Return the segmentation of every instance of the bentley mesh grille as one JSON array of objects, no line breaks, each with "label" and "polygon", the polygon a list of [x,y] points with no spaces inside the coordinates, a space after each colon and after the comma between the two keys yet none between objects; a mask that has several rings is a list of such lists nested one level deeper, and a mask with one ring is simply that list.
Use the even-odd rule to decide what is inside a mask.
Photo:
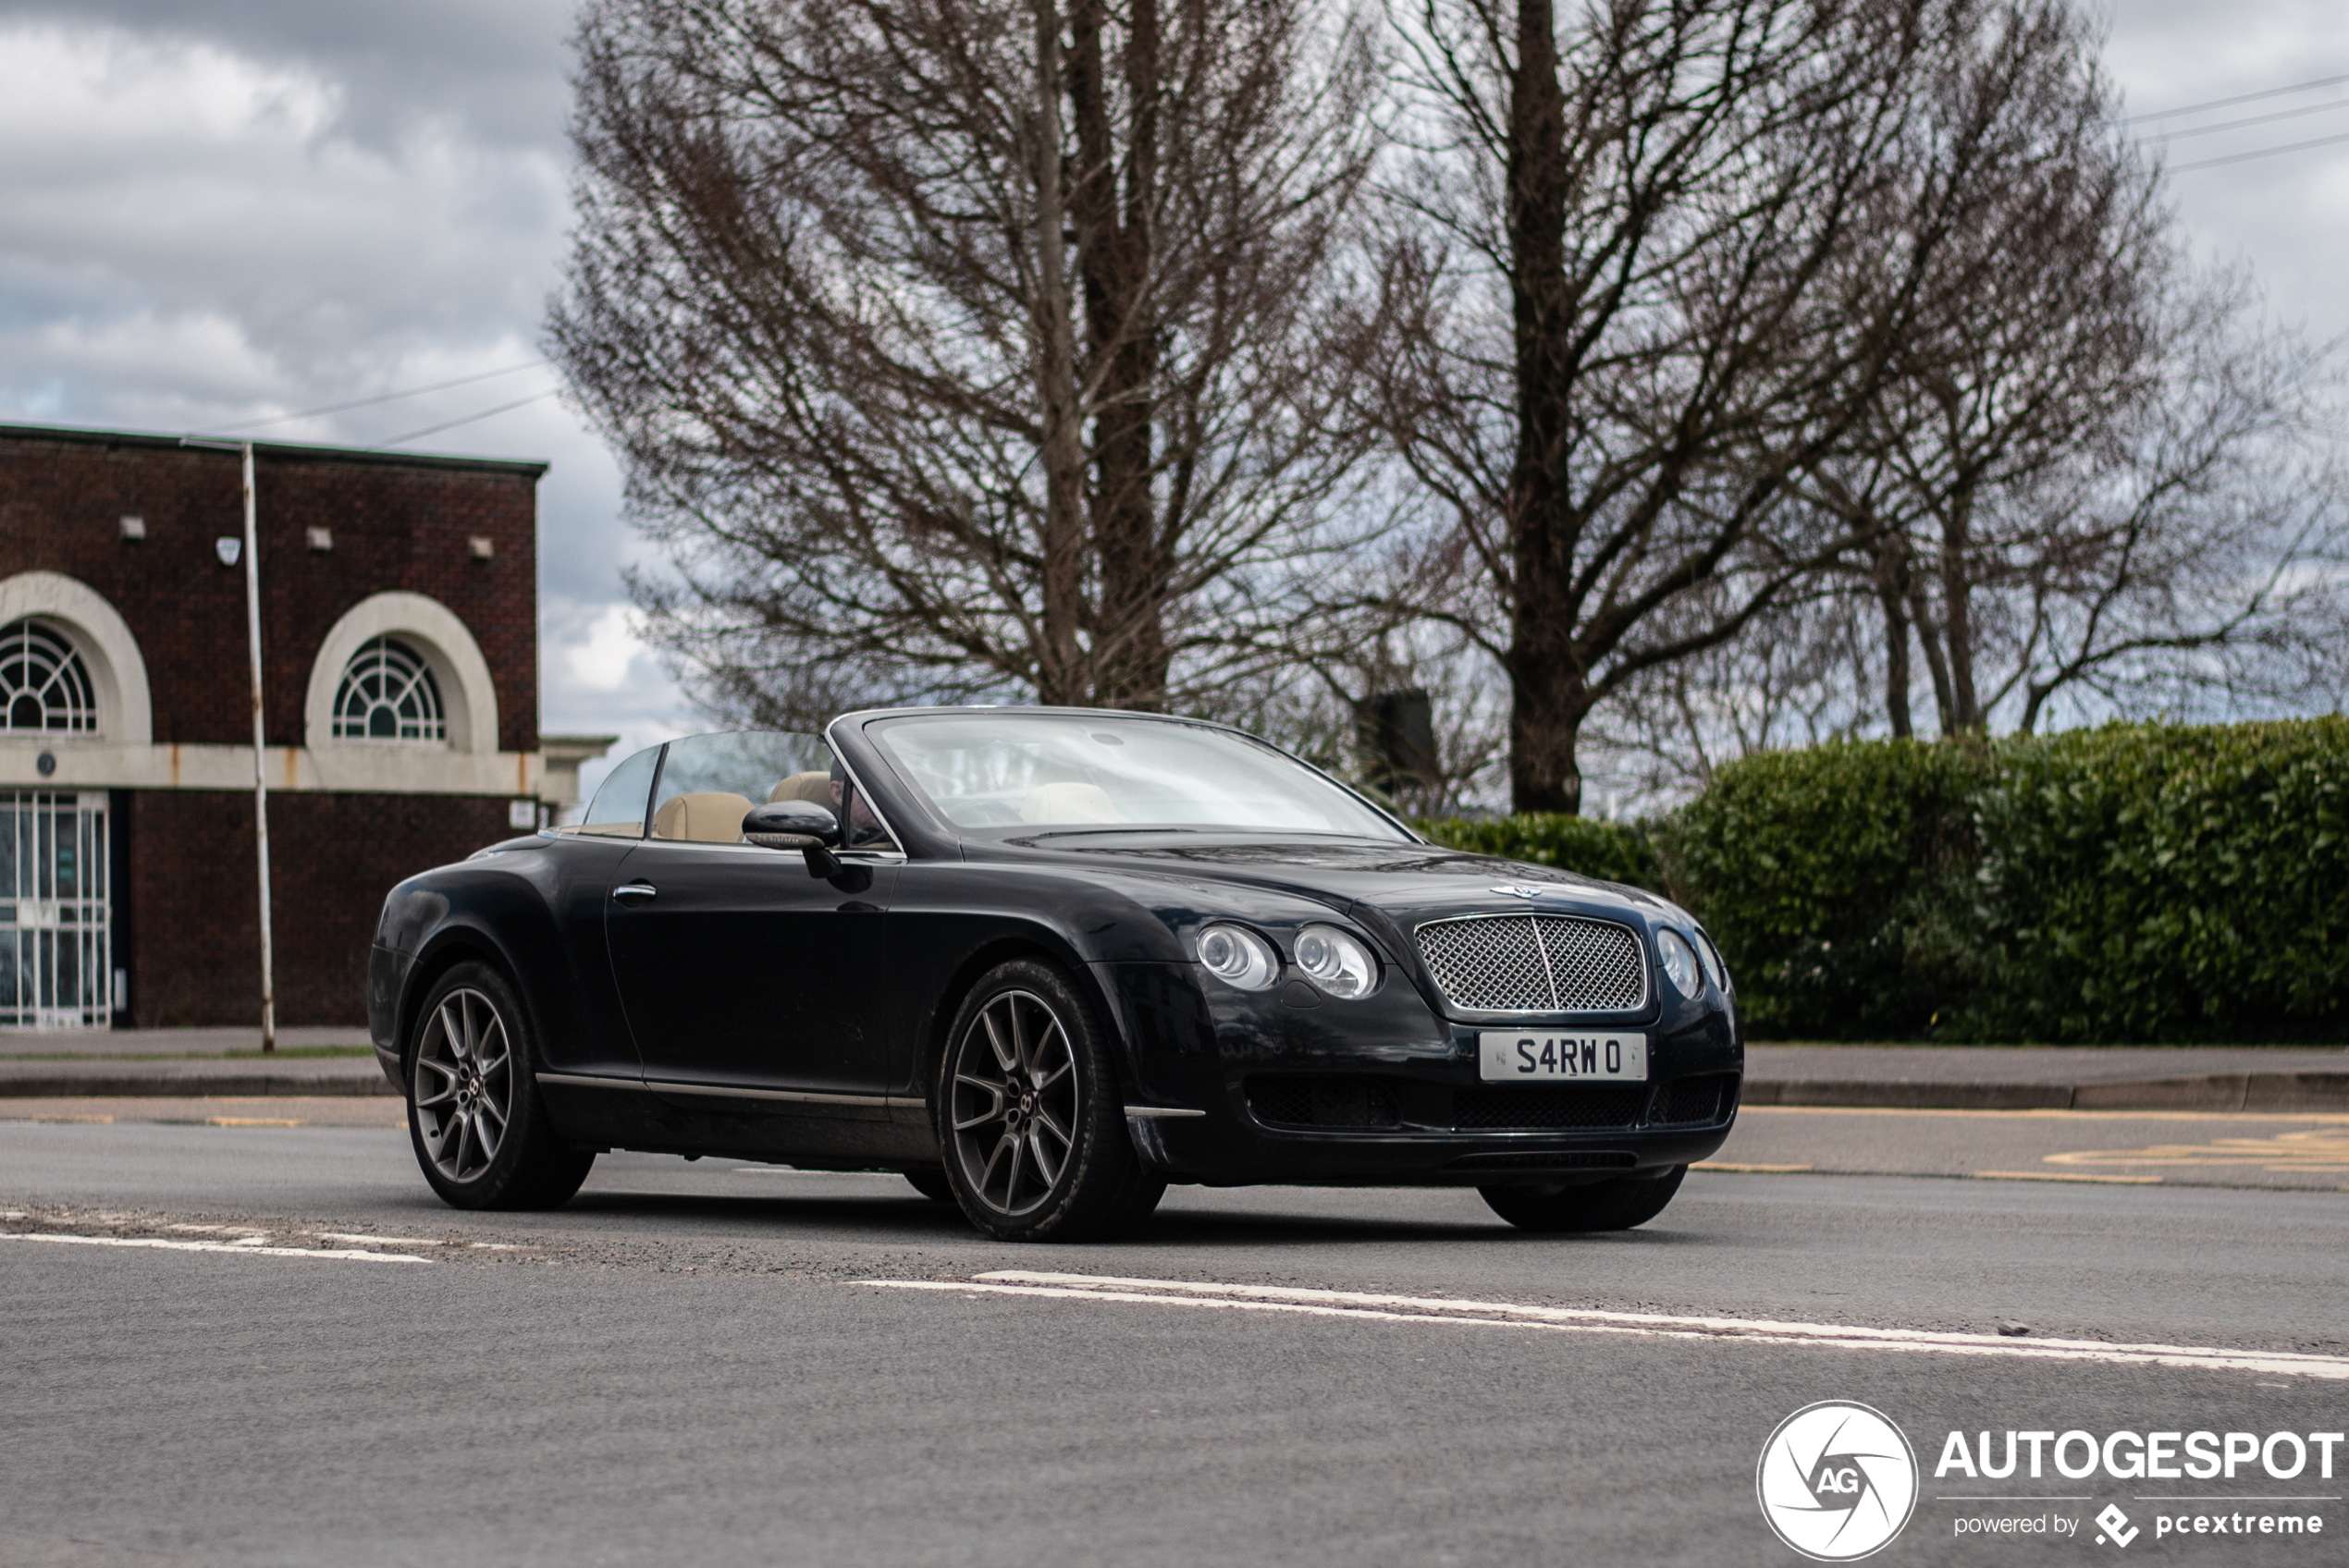
[{"label": "bentley mesh grille", "polygon": [[1515,915],[1436,921],[1419,926],[1416,936],[1422,959],[1448,1003],[1461,1010],[1528,1012],[1627,1011],[1644,1005],[1647,992],[1646,965],[1639,939],[1629,927],[1609,922],[1550,915]]}]

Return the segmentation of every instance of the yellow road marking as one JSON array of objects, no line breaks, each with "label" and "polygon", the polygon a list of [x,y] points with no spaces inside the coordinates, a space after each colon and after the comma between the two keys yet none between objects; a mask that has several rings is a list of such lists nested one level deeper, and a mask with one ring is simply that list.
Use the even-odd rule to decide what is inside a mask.
[{"label": "yellow road marking", "polygon": [[2313,1130],[2281,1133],[2268,1138],[2222,1138],[2205,1144],[2158,1145],[2133,1150],[2092,1150],[2060,1153],[2045,1157],[2049,1162],[2067,1165],[2098,1164],[2233,1166],[2260,1166],[2272,1170],[2323,1170],[2349,1169],[2349,1131]]},{"label": "yellow road marking", "polygon": [[2078,1182],[2107,1184],[2158,1184],[2163,1179],[2157,1175],[2118,1175],[1988,1170],[1966,1173],[1977,1178],[2007,1180]]}]

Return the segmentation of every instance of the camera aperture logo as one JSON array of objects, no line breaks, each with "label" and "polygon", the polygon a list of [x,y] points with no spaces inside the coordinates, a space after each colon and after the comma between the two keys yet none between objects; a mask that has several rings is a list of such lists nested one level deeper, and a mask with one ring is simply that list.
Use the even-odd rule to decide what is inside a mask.
[{"label": "camera aperture logo", "polygon": [[1765,1521],[1784,1543],[1805,1557],[1823,1562],[1848,1562],[1872,1555],[1895,1538],[1912,1517],[1918,1496],[1918,1464],[1904,1433],[1884,1415],[1867,1406],[1840,1402],[1820,1402],[1799,1410],[1780,1423],[1765,1443],[1757,1469],[1757,1495]]}]

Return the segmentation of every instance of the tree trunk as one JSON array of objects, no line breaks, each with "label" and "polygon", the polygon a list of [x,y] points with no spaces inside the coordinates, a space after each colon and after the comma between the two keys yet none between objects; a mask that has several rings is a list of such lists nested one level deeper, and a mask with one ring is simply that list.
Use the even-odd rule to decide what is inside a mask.
[{"label": "tree trunk", "polygon": [[1580,725],[1588,711],[1585,672],[1570,631],[1577,623],[1572,574],[1574,534],[1567,419],[1573,383],[1567,336],[1575,318],[1565,274],[1564,233],[1568,186],[1564,142],[1565,116],[1551,0],[1519,0],[1515,68],[1510,86],[1510,122],[1506,219],[1510,248],[1518,436],[1511,484],[1514,587],[1509,668],[1513,682],[1510,768],[1514,811],[1579,813],[1581,783],[1576,753]]},{"label": "tree trunk", "polygon": [[1150,300],[1159,153],[1160,33],[1155,0],[1137,0],[1129,15],[1124,76],[1133,119],[1126,140],[1128,157],[1122,203],[1102,44],[1102,0],[1080,0],[1072,14],[1071,86],[1080,164],[1071,202],[1084,285],[1092,377],[1097,383],[1090,513],[1101,571],[1101,600],[1094,628],[1095,700],[1104,705],[1155,710],[1163,705],[1169,661],[1162,623],[1170,555],[1161,541],[1153,483],[1154,412],[1160,333]]},{"label": "tree trunk", "polygon": [[1035,0],[1037,92],[1035,157],[1038,373],[1046,490],[1041,645],[1038,658],[1038,698],[1046,704],[1089,704],[1093,692],[1078,636],[1084,619],[1086,546],[1084,508],[1084,469],[1071,300],[1065,256],[1062,156],[1060,23],[1056,0]]},{"label": "tree trunk", "polygon": [[1935,694],[1939,732],[1945,738],[1957,732],[1950,680],[1940,631],[1932,615],[1926,589],[1927,575],[1910,571],[1908,584],[1911,623],[1924,653]]},{"label": "tree trunk", "polygon": [[1910,693],[1912,676],[1908,606],[1910,567],[1905,537],[1889,532],[1879,538],[1876,548],[1876,589],[1885,622],[1886,676],[1886,707],[1891,732],[1895,739],[1912,739],[1913,732]]},{"label": "tree trunk", "polygon": [[1580,671],[1570,665],[1527,666],[1513,659],[1509,758],[1513,812],[1579,815],[1583,787],[1578,759],[1579,730],[1592,705]]},{"label": "tree trunk", "polygon": [[1945,733],[1981,729],[1984,721],[1976,698],[1974,667],[1974,635],[1971,616],[1970,543],[1970,496],[1961,493],[1943,515],[1943,539],[1939,566],[1943,594],[1943,619],[1950,690],[1949,713]]}]

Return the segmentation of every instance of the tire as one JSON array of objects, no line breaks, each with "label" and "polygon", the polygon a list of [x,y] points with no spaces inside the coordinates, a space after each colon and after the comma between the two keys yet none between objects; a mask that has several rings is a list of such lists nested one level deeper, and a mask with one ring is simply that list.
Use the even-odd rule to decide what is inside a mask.
[{"label": "tire", "polygon": [[904,1172],[904,1178],[923,1197],[941,1203],[955,1203],[956,1198],[953,1187],[942,1170],[920,1170]]},{"label": "tire", "polygon": [[1539,1186],[1484,1186],[1478,1191],[1497,1216],[1521,1230],[1539,1232],[1589,1232],[1630,1230],[1654,1219],[1667,1206],[1680,1186],[1688,1167],[1680,1165],[1655,1178],[1624,1177],[1600,1182],[1551,1189]]},{"label": "tire", "polygon": [[1147,1219],[1163,1194],[1164,1183],[1142,1167],[1126,1134],[1118,1084],[1095,1011],[1058,968],[1035,961],[1016,961],[996,967],[973,988],[958,1011],[941,1060],[935,1098],[943,1161],[953,1196],[974,1226],[997,1240],[1075,1242],[1107,1240]]},{"label": "tire", "polygon": [[535,1086],[532,1035],[519,995],[502,974],[484,962],[456,964],[435,984],[418,1012],[405,1053],[408,1123],[423,1175],[446,1203],[465,1209],[528,1209],[559,1207],[576,1193],[594,1163],[594,1152],[571,1149],[554,1131]]}]

